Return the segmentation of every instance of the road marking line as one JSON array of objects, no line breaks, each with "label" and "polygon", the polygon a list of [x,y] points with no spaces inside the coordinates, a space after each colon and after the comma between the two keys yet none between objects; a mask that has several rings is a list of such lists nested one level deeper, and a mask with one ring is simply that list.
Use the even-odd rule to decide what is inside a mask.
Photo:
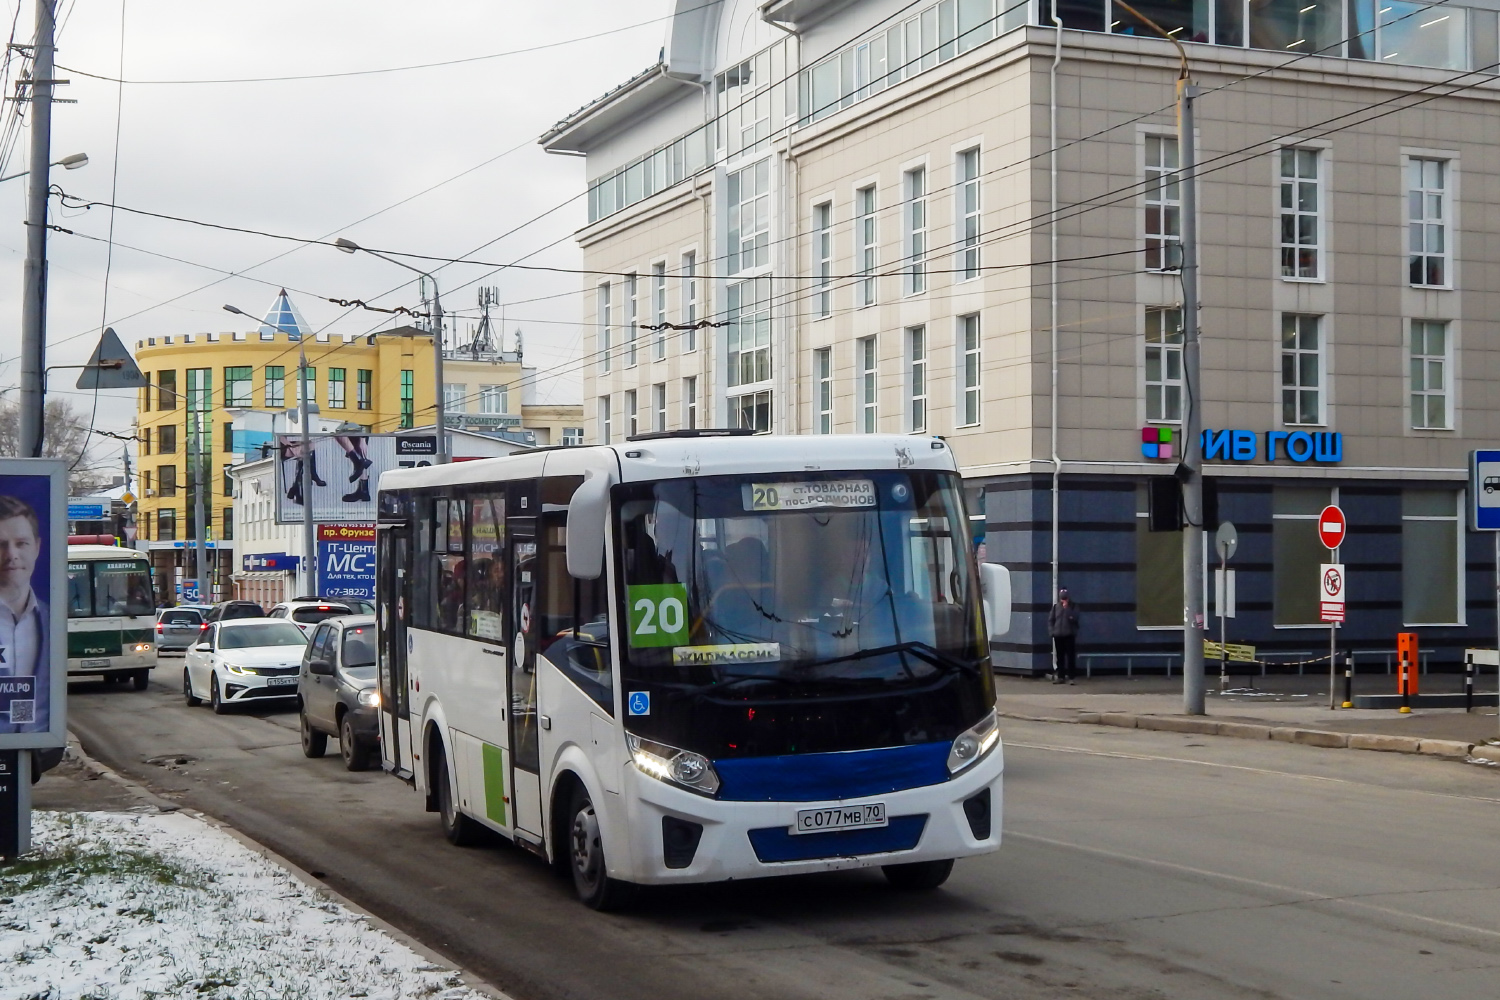
[{"label": "road marking line", "polygon": [[[1500,931],[1403,911],[1353,898],[1333,896],[1291,886],[1149,858],[1132,855],[1103,848],[1093,847],[1033,834],[1028,834],[1007,830],[1005,837],[1032,841],[1056,847],[1075,850],[1117,860],[1166,869],[1197,876],[1233,882],[1302,897],[1304,902],[1321,902],[1336,903],[1375,911],[1404,919],[1418,921],[1491,938],[1500,938]],[[1406,892],[1382,892],[1368,895],[1404,895]],[[1490,889],[1494,887],[1483,886],[1475,888]],[[1473,890],[1452,889],[1456,892]]]}]

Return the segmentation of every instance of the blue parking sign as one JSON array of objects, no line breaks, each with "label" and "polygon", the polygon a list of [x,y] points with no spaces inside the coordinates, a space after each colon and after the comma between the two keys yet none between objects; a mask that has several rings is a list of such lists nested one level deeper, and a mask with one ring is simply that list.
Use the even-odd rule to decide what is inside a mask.
[{"label": "blue parking sign", "polygon": [[1477,450],[1471,453],[1470,518],[1472,529],[1482,531],[1500,531],[1500,450]]},{"label": "blue parking sign", "polygon": [[632,716],[645,716],[650,714],[650,693],[643,691],[629,692],[627,703],[628,714]]}]

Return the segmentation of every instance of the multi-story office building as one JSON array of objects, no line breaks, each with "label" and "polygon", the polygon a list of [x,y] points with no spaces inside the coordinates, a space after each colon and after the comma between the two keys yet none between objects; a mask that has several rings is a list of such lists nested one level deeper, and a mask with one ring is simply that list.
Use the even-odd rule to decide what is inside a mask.
[{"label": "multi-story office building", "polygon": [[[1365,0],[1157,0],[1137,6],[1181,44],[1197,85],[1202,387],[1183,384],[1179,258],[1183,210],[1174,106],[1179,49],[1110,0],[1058,1],[1059,27],[1046,0],[678,2],[661,62],[558,124],[542,138],[548,150],[587,155],[589,224],[577,234],[593,277],[585,290],[591,364],[585,378],[586,437],[607,442],[644,430],[728,424],[786,433],[902,432],[944,435],[961,459],[986,556],[1015,570],[1020,617],[994,658],[1003,669],[1038,670],[1049,661],[1045,620],[1054,578],[1084,607],[1083,651],[1159,664],[1182,646],[1181,534],[1146,530],[1147,479],[1169,474],[1180,455],[1184,401],[1199,390],[1214,515],[1239,526],[1237,609],[1229,637],[1287,658],[1328,648],[1327,626],[1318,625],[1316,512],[1334,500],[1348,513],[1349,616],[1340,645],[1375,652],[1410,628],[1439,661],[1495,632],[1490,541],[1466,530],[1466,466],[1469,449],[1500,439],[1500,414],[1484,387],[1498,375],[1493,310],[1500,281],[1497,202],[1500,18],[1494,0],[1429,5]],[[702,320],[724,325],[686,331],[649,328]]]},{"label": "multi-story office building", "polygon": [[[258,331],[175,335],[148,338],[136,343],[136,360],[150,382],[139,394],[137,423],[140,494],[137,511],[138,541],[154,552],[160,597],[170,599],[174,576],[193,561],[184,554],[198,538],[194,501],[201,482],[215,599],[225,597],[234,567],[234,510],[229,469],[251,449],[241,429],[269,427],[271,415],[298,408],[298,362],[304,350],[308,360],[309,402],[317,406],[323,424],[355,426],[375,435],[433,424],[435,383],[431,334],[408,327],[357,337],[312,334],[283,289]],[[576,404],[534,404],[535,369],[523,367],[518,353],[495,350],[486,343],[445,351],[444,376],[449,431],[480,430],[539,445],[574,443],[582,438],[582,412]]]}]

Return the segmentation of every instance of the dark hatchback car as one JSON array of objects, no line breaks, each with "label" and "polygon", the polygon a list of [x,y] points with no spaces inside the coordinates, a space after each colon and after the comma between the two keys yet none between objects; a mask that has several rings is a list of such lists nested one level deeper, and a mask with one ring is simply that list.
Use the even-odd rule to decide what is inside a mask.
[{"label": "dark hatchback car", "polygon": [[250,618],[262,618],[267,616],[264,610],[259,604],[252,601],[244,600],[230,600],[217,603],[208,610],[204,617],[204,625],[210,625],[216,622]]},{"label": "dark hatchback car", "polygon": [[379,693],[376,684],[376,635],[374,615],[354,615],[324,620],[314,627],[302,664],[297,688],[303,755],[312,758],[324,756],[329,735],[336,736],[345,766],[349,771],[364,771],[377,761],[379,745]]}]

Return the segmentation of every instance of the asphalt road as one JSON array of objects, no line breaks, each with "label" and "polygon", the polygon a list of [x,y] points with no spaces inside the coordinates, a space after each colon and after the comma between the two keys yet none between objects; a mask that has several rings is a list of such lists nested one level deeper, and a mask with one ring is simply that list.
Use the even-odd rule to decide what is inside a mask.
[{"label": "asphalt road", "polygon": [[1006,842],[995,856],[962,861],[942,891],[913,895],[892,891],[876,871],[654,891],[625,914],[595,914],[572,900],[571,886],[532,856],[503,844],[467,850],[449,846],[413,791],[382,773],[347,774],[335,754],[316,762],[301,757],[293,713],[268,711],[223,716],[185,707],[175,689],[181,660],[166,660],[147,693],[79,684],[70,696],[72,727],[90,753],[170,798],[219,817],[325,879],[328,884],[522,1000],[595,997],[599,1000],[1029,998],[1450,998],[1493,996],[1500,959],[1500,773],[1454,762],[1223,739],[1007,720]]}]

